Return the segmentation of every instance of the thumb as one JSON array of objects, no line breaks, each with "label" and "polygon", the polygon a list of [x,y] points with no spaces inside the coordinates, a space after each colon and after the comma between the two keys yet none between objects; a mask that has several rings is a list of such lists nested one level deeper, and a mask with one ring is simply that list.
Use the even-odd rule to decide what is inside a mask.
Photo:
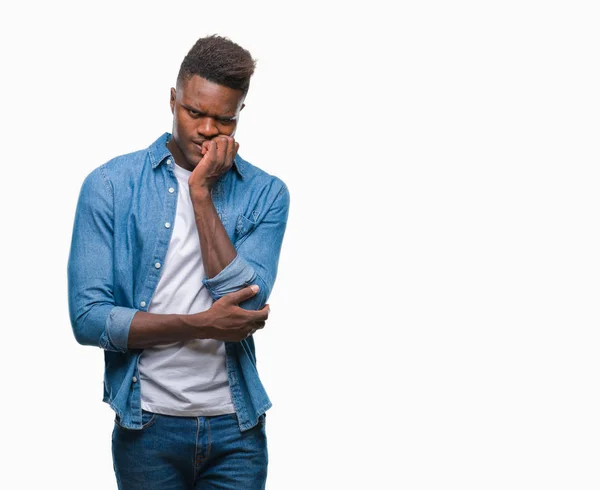
[{"label": "thumb", "polygon": [[257,293],[259,289],[259,285],[251,285],[233,293],[229,293],[227,296],[229,300],[236,304],[240,303],[247,299],[251,298],[253,296]]}]

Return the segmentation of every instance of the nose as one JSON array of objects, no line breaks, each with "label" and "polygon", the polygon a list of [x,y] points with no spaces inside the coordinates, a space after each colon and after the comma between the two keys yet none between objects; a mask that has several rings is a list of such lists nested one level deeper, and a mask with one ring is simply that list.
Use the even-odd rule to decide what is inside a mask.
[{"label": "nose", "polygon": [[210,138],[219,134],[219,131],[217,127],[213,118],[211,117],[203,117],[198,120],[197,133],[207,138]]}]

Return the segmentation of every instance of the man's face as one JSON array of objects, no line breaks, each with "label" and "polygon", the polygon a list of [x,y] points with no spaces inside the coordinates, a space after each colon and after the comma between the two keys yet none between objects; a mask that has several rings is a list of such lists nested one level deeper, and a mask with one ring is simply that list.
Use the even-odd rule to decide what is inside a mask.
[{"label": "man's face", "polygon": [[196,75],[178,84],[177,90],[172,87],[171,92],[170,104],[173,115],[173,136],[168,146],[176,161],[179,165],[191,171],[195,168],[202,157],[201,147],[203,142],[221,135],[233,136],[236,128],[240,110],[244,107],[244,95],[242,91],[216,84]]}]

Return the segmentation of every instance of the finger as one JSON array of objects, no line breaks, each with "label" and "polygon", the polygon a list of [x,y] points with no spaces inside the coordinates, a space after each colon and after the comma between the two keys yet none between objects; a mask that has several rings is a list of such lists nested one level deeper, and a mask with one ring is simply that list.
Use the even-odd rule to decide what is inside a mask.
[{"label": "finger", "polygon": [[228,145],[226,159],[229,168],[233,165],[233,161],[237,150],[236,143],[233,137],[229,136],[228,139]]},{"label": "finger", "polygon": [[253,321],[247,324],[247,328],[254,330],[263,329],[266,323],[266,322],[262,320],[256,320],[258,321]]},{"label": "finger", "polygon": [[215,144],[213,140],[206,140],[202,143],[201,150],[203,156],[210,152],[214,153],[216,148]]},{"label": "finger", "polygon": [[262,308],[262,309],[255,312],[255,317],[254,322],[260,322],[264,323],[268,318],[270,312],[270,308],[268,304]]},{"label": "finger", "polygon": [[216,143],[212,140],[206,140],[202,143],[201,150],[201,156],[202,154],[201,160],[204,164],[210,166],[210,162],[214,161],[214,157],[216,153]]},{"label": "finger", "polygon": [[216,150],[216,159],[219,164],[223,166],[223,172],[227,164],[227,157],[228,153],[229,141],[228,137],[224,136],[219,136],[213,139],[216,143],[217,152]]},{"label": "finger", "polygon": [[258,330],[264,328],[264,327],[266,323],[265,321],[257,321],[252,324],[254,330]]},{"label": "finger", "polygon": [[239,304],[245,300],[250,298],[256,294],[259,289],[259,285],[252,285],[247,287],[246,287],[234,292],[228,294],[223,298],[226,298],[235,304]]}]

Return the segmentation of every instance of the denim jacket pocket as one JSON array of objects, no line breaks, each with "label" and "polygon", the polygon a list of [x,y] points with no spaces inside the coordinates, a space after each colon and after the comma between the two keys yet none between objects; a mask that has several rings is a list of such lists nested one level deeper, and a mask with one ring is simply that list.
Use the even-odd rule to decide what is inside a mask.
[{"label": "denim jacket pocket", "polygon": [[[149,412],[142,410],[142,426],[141,431],[151,426],[156,422],[157,414]],[[120,423],[120,419],[118,415],[115,415],[115,424],[120,428],[126,430],[132,430],[122,426]]]},{"label": "denim jacket pocket", "polygon": [[249,218],[242,214],[239,214],[236,224],[236,241],[238,241],[249,233],[257,226],[257,222],[253,219]]}]

